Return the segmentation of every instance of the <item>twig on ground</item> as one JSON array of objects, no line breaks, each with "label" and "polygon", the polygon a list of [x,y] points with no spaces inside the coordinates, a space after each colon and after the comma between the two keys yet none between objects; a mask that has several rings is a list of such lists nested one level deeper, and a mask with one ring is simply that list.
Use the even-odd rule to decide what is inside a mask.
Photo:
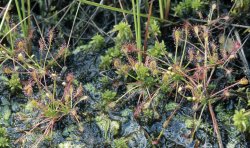
[{"label": "twig on ground", "polygon": [[223,145],[220,133],[218,126],[217,120],[216,119],[215,114],[212,107],[211,103],[209,101],[208,105],[209,107],[209,111],[212,119],[214,130],[216,134],[218,142],[220,148],[223,148]]}]

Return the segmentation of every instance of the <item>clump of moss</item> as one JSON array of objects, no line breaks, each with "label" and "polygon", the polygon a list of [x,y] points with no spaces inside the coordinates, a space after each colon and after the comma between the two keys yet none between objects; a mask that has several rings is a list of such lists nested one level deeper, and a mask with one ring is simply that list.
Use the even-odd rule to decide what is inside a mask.
[{"label": "clump of moss", "polygon": [[103,114],[101,115],[96,117],[95,119],[97,124],[102,131],[105,139],[108,141],[111,141],[109,140],[113,138],[110,136],[114,136],[117,135],[120,128],[120,126],[119,122],[115,121],[113,121],[107,116]]},{"label": "clump of moss", "polygon": [[174,8],[175,12],[175,15],[182,16],[183,16],[184,13],[189,12],[189,13],[192,12],[199,10],[203,7],[205,6],[206,2],[207,1],[199,0],[184,0],[180,2],[179,2],[177,6]]},{"label": "clump of moss", "polygon": [[140,120],[142,124],[144,124],[148,125],[150,122],[151,124],[154,118],[154,114],[155,114],[153,110],[151,109],[146,109],[142,111],[139,117]]},{"label": "clump of moss", "polygon": [[169,103],[165,105],[165,110],[168,111],[172,111],[176,109],[179,105],[177,103],[173,102],[169,102]]},{"label": "clump of moss", "polygon": [[149,36],[155,37],[161,35],[160,27],[158,22],[156,20],[152,19],[151,18],[150,23],[148,30],[149,32]]},{"label": "clump of moss", "polygon": [[3,148],[9,147],[9,139],[7,137],[6,129],[4,128],[0,128],[0,147]]},{"label": "clump of moss", "polygon": [[77,47],[73,52],[73,54],[76,54],[82,51],[85,52],[97,52],[101,49],[104,44],[105,40],[104,39],[101,35],[98,34],[94,36],[91,39],[91,40],[88,44]]},{"label": "clump of moss", "polygon": [[124,137],[122,138],[116,139],[113,141],[114,145],[115,148],[128,148],[127,141]]},{"label": "clump of moss", "polygon": [[68,141],[61,143],[57,146],[60,148],[77,148],[84,147],[84,146],[79,144],[75,144],[71,141]]},{"label": "clump of moss", "polygon": [[165,54],[166,54],[166,49],[164,41],[161,42],[161,43],[158,41],[156,41],[154,47],[150,48],[148,51],[149,55],[154,57],[159,58]]},{"label": "clump of moss", "polygon": [[109,68],[112,62],[112,57],[108,55],[104,55],[106,56],[101,56],[100,68],[105,69]]},{"label": "clump of moss", "polygon": [[1,113],[0,114],[1,120],[2,118],[4,122],[8,122],[9,119],[11,115],[11,111],[9,106],[7,105],[3,106],[1,106],[0,109]]},{"label": "clump of moss", "polygon": [[130,26],[127,22],[120,22],[119,24],[115,25],[112,31],[114,32],[118,32],[116,37],[115,40],[117,44],[121,44],[131,40],[133,36]]},{"label": "clump of moss", "polygon": [[9,79],[8,83],[9,87],[11,90],[11,92],[13,92],[17,90],[21,90],[22,88],[22,86],[20,82],[19,74],[17,73],[15,73],[11,75],[11,79]]},{"label": "clump of moss", "polygon": [[250,130],[250,122],[249,118],[250,116],[250,112],[245,111],[245,109],[242,109],[238,111],[236,110],[234,115],[233,118],[234,124],[236,127],[238,129],[243,132],[249,130]]},{"label": "clump of moss", "polygon": [[109,102],[113,100],[114,100],[115,96],[116,96],[116,92],[110,90],[106,90],[103,94],[102,92],[102,97],[104,101]]}]

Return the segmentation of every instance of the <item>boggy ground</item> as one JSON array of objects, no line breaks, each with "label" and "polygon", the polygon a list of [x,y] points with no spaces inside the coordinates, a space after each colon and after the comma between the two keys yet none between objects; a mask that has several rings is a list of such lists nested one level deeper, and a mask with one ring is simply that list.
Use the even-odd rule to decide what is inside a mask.
[{"label": "boggy ground", "polygon": [[[162,125],[171,114],[174,109],[171,103],[162,104],[159,108],[162,108],[156,118],[151,112],[151,115],[142,115],[139,119],[134,118],[134,111],[133,104],[136,104],[133,98],[128,102],[120,105],[116,110],[106,111],[99,107],[99,102],[101,102],[101,90],[102,84],[98,81],[99,75],[98,62],[99,64],[99,53],[91,54],[75,56],[69,61],[75,61],[69,67],[69,71],[74,70],[76,78],[85,83],[84,87],[84,91],[89,97],[89,99],[78,105],[79,110],[78,114],[80,117],[78,122],[71,116],[64,117],[54,125],[53,132],[49,135],[44,137],[43,133],[39,129],[29,132],[34,124],[39,122],[39,111],[35,110],[28,110],[27,99],[21,95],[10,96],[7,87],[3,85],[1,87],[1,106],[2,114],[1,123],[6,129],[8,138],[10,143],[10,147],[29,147],[35,144],[39,138],[43,137],[43,140],[36,146],[41,147],[115,147],[114,139],[125,140],[129,147],[148,147],[150,144],[150,139],[158,136],[162,129]],[[190,108],[191,104],[183,104],[171,121],[168,127],[164,131],[163,136],[159,143],[159,147],[172,147],[177,145],[183,147],[194,147],[197,142],[190,139],[192,123],[193,110]],[[224,125],[224,122],[228,122],[227,115],[223,112],[219,112],[216,117],[221,124],[220,129],[223,141],[226,146],[235,145],[242,146],[247,145],[246,137],[238,131],[232,126]],[[216,147],[217,143],[217,139],[214,135],[212,123],[209,114],[205,114],[204,119],[205,121],[196,132],[195,138],[203,142],[207,147]],[[228,103],[223,105],[223,110],[227,110],[232,104]],[[221,110],[222,105],[217,105],[218,110]]]}]

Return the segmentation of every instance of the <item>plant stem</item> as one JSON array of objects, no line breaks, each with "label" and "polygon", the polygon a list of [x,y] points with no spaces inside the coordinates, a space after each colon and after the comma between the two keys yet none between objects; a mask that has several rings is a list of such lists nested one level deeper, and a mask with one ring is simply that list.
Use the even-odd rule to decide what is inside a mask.
[{"label": "plant stem", "polygon": [[239,84],[239,82],[237,82],[233,84],[229,86],[228,86],[221,90],[211,95],[211,97],[215,97],[217,94],[221,93],[226,90],[235,86]]},{"label": "plant stem", "polygon": [[[19,22],[9,30],[8,31],[8,32],[4,34],[0,41],[0,43],[2,43],[3,39],[9,34],[16,28],[21,24],[27,19],[27,17],[25,18],[21,21]],[[0,44],[0,45],[1,45],[2,44]]]},{"label": "plant stem", "polygon": [[[25,10],[24,0],[21,0],[22,14],[22,18],[25,18],[26,17]],[[24,24],[24,28],[23,32],[25,37],[27,37],[27,21],[26,21],[22,24]]]},{"label": "plant stem", "polygon": [[22,21],[21,26],[22,30],[25,30],[24,24],[24,20],[21,18],[23,18],[21,13],[19,4],[18,0],[15,0],[16,8],[17,8],[18,16],[21,23]]},{"label": "plant stem", "polygon": [[133,15],[134,23],[134,28],[136,32],[136,39],[137,37],[137,29],[138,31],[137,27],[138,29],[137,25],[137,21],[136,16],[137,18],[136,14],[135,1],[136,0],[132,0],[132,5],[133,9],[132,7],[133,11]]},{"label": "plant stem", "polygon": [[[12,32],[10,32],[9,35],[10,40],[11,44],[11,50],[14,50],[14,46],[13,37],[15,36],[12,36]],[[9,31],[11,28],[8,24],[7,26]]]},{"label": "plant stem", "polygon": [[[4,15],[1,22],[0,27],[0,32],[2,29],[2,27],[7,14],[10,7],[10,5],[12,1],[13,0],[10,0],[9,3],[8,3],[6,8],[5,9]],[[3,9],[3,11],[4,11],[4,10]]]},{"label": "plant stem", "polygon": [[176,108],[167,119],[163,124],[162,129],[160,133],[156,139],[156,141],[159,141],[163,134],[165,129],[167,128],[171,120],[177,112],[178,110],[181,106],[181,104],[183,100],[183,97],[178,105],[178,107],[176,107]]},{"label": "plant stem", "polygon": [[177,56],[178,48],[178,41],[176,41],[175,52],[174,62],[176,65],[177,60]]},{"label": "plant stem", "polygon": [[[31,14],[31,11],[30,0],[27,0],[27,16],[29,16],[27,22],[27,32],[25,33],[27,33],[26,37],[29,37],[29,34],[31,30],[31,16],[30,18]],[[30,39],[28,39],[27,46],[27,53],[30,55],[32,55],[32,43]]]},{"label": "plant stem", "polygon": [[[80,6],[80,2],[79,1],[78,5],[75,16],[73,22],[71,29],[70,34],[67,45],[67,48],[69,48],[69,46],[72,35],[74,29],[75,23],[79,10]],[[65,52],[64,55],[64,66],[66,63],[66,56],[67,52]]]},{"label": "plant stem", "polygon": [[164,19],[164,15],[163,11],[164,13],[163,6],[163,0],[159,0],[159,4],[160,12],[160,18],[163,19]]},{"label": "plant stem", "polygon": [[184,48],[182,54],[180,65],[181,66],[183,61],[186,49],[187,39],[188,35],[188,31],[186,27],[185,31],[185,35]]},{"label": "plant stem", "polygon": [[147,46],[148,32],[150,22],[150,18],[152,13],[152,10],[153,0],[150,4],[148,15],[148,17],[146,27],[144,39],[144,60],[146,58]]},{"label": "plant stem", "polygon": [[[27,12],[28,16],[32,15],[31,14],[31,9],[30,0],[27,0]],[[28,26],[28,30],[32,28],[30,28],[31,26],[31,18],[29,17],[28,20],[28,24],[27,22]]]},{"label": "plant stem", "polygon": [[[164,4],[165,8],[165,18],[163,19],[168,19],[170,9],[171,1],[172,0],[167,0],[165,6]],[[164,0],[164,2],[165,2],[165,1]]]},{"label": "plant stem", "polygon": [[52,101],[53,108],[54,106],[56,94],[56,78],[54,78],[53,90],[53,94],[51,102]]},{"label": "plant stem", "polygon": [[140,85],[136,86],[132,88],[129,90],[119,98],[115,101],[113,102],[117,103],[124,97],[133,90],[141,86],[138,86]]},{"label": "plant stem", "polygon": [[192,135],[192,140],[194,137],[194,135],[197,129],[200,124],[202,115],[207,104],[204,104],[201,111],[198,121],[198,124],[196,124]]},{"label": "plant stem", "polygon": [[[137,35],[136,39],[137,43],[137,49],[140,51],[141,51],[141,31],[140,16],[140,4],[139,0],[136,0],[137,10]],[[142,62],[142,56],[141,52],[139,52],[138,53],[138,61],[141,62]]]},{"label": "plant stem", "polygon": [[[98,3],[93,2],[86,0],[77,0],[80,1],[82,3],[83,3],[94,6],[106,9],[113,11],[124,13],[132,15],[134,15],[133,11],[132,13],[131,10],[126,10],[122,9],[109,6],[105,5],[102,5]],[[167,22],[173,24],[173,22],[167,20],[161,19],[162,18],[152,16],[151,18],[152,18],[158,21],[163,22]],[[141,14],[140,12],[139,16],[142,17],[147,18],[147,14]],[[132,4],[133,2],[135,0],[132,0]],[[132,5],[134,6],[133,3]]]}]

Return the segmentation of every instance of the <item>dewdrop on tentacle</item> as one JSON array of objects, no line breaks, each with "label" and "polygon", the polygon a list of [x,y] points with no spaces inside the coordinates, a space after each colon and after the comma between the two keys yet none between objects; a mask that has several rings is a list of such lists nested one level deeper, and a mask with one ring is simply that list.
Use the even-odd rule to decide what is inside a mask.
[{"label": "dewdrop on tentacle", "polygon": [[43,39],[41,37],[38,42],[39,43],[39,47],[40,51],[43,51],[45,48],[45,44]]},{"label": "dewdrop on tentacle", "polygon": [[205,41],[205,43],[206,43],[210,42],[208,40],[209,36],[208,33],[208,29],[205,25],[203,28],[204,29],[203,36],[203,37]]},{"label": "dewdrop on tentacle", "polygon": [[151,61],[149,65],[150,68],[152,69],[156,69],[157,68],[157,64],[156,61]]},{"label": "dewdrop on tentacle", "polygon": [[183,87],[181,86],[179,87],[178,88],[178,93],[182,93],[181,92],[183,89]]},{"label": "dewdrop on tentacle", "polygon": [[23,91],[26,96],[31,96],[33,93],[32,83],[31,82],[29,83],[28,84],[24,86]]},{"label": "dewdrop on tentacle", "polygon": [[173,36],[176,46],[180,45],[179,44],[180,38],[181,40],[182,32],[179,30],[181,29],[174,29]]},{"label": "dewdrop on tentacle", "polygon": [[216,8],[216,4],[212,4],[212,10],[213,12]]},{"label": "dewdrop on tentacle", "polygon": [[199,36],[199,27],[198,26],[194,26],[194,31],[197,36]]},{"label": "dewdrop on tentacle", "polygon": [[115,68],[119,68],[121,65],[121,60],[117,58],[117,59],[114,60],[113,64]]},{"label": "dewdrop on tentacle", "polygon": [[56,80],[57,76],[57,74],[53,73],[52,72],[51,77],[52,79]]},{"label": "dewdrop on tentacle", "polygon": [[228,89],[227,89],[223,91],[223,95],[225,98],[229,98],[231,95]]},{"label": "dewdrop on tentacle", "polygon": [[52,43],[55,33],[53,29],[50,29],[47,36],[48,36],[48,39],[49,43]]},{"label": "dewdrop on tentacle", "polygon": [[194,49],[193,48],[189,48],[188,51],[188,53],[189,61],[193,61],[195,56]]},{"label": "dewdrop on tentacle", "polygon": [[24,57],[23,53],[19,53],[17,57],[19,59],[17,60],[23,62],[24,61]]},{"label": "dewdrop on tentacle", "polygon": [[170,77],[169,73],[165,72],[162,77],[162,82],[164,83],[168,82],[168,81]]},{"label": "dewdrop on tentacle", "polygon": [[159,71],[158,72],[157,66],[157,62],[153,60],[153,61],[150,62],[149,67],[151,70],[153,74],[153,75],[157,75]]},{"label": "dewdrop on tentacle", "polygon": [[242,85],[247,85],[249,83],[247,77],[246,79],[245,77],[241,79],[238,83]]},{"label": "dewdrop on tentacle", "polygon": [[65,81],[61,83],[63,84],[61,85],[66,86],[66,82]]}]

